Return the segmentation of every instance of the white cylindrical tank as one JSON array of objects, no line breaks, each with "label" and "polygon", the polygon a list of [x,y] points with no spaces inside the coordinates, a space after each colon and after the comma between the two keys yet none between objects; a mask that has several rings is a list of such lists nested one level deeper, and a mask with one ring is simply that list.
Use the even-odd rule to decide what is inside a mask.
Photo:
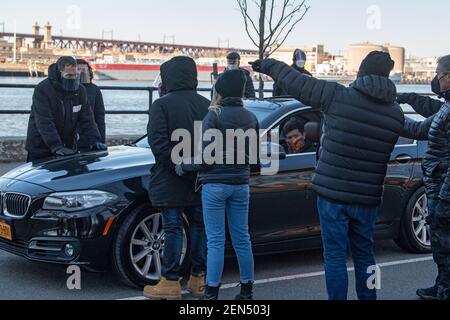
[{"label": "white cylindrical tank", "polygon": [[388,44],[384,46],[388,49],[392,59],[395,61],[395,65],[393,71],[395,73],[404,73],[405,63],[405,48]]},{"label": "white cylindrical tank", "polygon": [[366,42],[367,43],[355,44],[349,46],[348,52],[347,73],[352,74],[356,74],[359,70],[359,68],[362,62],[370,52],[375,51],[382,51],[387,52],[388,50],[384,46],[373,44]]}]

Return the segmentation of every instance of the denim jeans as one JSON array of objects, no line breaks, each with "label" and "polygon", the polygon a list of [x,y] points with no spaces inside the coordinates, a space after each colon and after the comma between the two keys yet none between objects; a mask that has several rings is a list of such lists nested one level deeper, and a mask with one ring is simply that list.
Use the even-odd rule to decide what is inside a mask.
[{"label": "denim jeans", "polygon": [[233,246],[239,262],[240,276],[241,283],[246,284],[254,281],[254,264],[251,240],[249,233],[248,221],[249,203],[249,185],[207,184],[203,186],[202,197],[204,212],[204,217],[207,239],[208,254],[207,255],[207,270],[206,285],[213,287],[218,287],[221,283],[224,265],[224,256],[226,237],[226,226],[225,217],[227,219],[228,224]]},{"label": "denim jeans", "polygon": [[378,207],[340,204],[319,196],[318,199],[318,208],[321,222],[322,236],[324,247],[324,253],[326,280],[328,295],[330,300],[347,300],[348,296],[348,278],[347,265],[348,249],[350,249],[352,255],[355,268],[356,288],[359,300],[376,300],[377,296],[376,289],[369,288],[368,281],[373,274],[368,269],[376,265],[373,253],[373,236],[375,224],[378,212]]},{"label": "denim jeans", "polygon": [[190,246],[191,274],[195,276],[205,275],[206,271],[206,240],[202,208],[200,207],[190,207],[186,208],[166,208],[162,209],[163,225],[165,236],[165,240],[162,271],[162,276],[171,281],[179,280],[180,276],[180,262],[182,254],[183,238],[183,228],[184,222],[183,217],[183,213],[186,215],[190,224]]}]

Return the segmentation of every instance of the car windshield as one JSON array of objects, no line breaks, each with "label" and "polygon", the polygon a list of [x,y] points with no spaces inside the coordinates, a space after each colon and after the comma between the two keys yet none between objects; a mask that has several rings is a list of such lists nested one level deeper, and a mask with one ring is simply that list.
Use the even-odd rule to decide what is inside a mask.
[{"label": "car windshield", "polygon": [[[273,110],[269,108],[259,107],[247,107],[247,109],[253,113],[257,118],[260,123],[266,118],[273,112]],[[149,144],[148,141],[147,136],[144,136],[144,137],[134,144],[130,145],[132,146],[140,148],[149,148]]]},{"label": "car windshield", "polygon": [[266,108],[251,107],[247,107],[247,109],[253,113],[257,118],[260,123],[270,115],[273,111],[273,110]]}]

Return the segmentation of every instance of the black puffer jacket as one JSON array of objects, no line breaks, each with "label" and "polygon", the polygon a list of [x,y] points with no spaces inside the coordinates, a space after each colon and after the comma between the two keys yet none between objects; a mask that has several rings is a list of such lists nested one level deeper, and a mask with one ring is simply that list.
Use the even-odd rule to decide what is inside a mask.
[{"label": "black puffer jacket", "polygon": [[[414,138],[419,140],[423,140],[425,131],[428,132],[426,136],[429,143],[427,152],[423,160],[422,165],[425,186],[429,199],[438,199],[441,195],[445,200],[450,201],[448,198],[449,192],[448,176],[450,150],[448,136],[446,130],[446,119],[449,107],[439,100],[412,93],[399,94],[397,100],[401,103],[408,103],[416,112],[425,117],[430,117],[422,123],[406,123],[404,136]],[[448,183],[442,188],[443,176]]]},{"label": "black puffer jacket", "polygon": [[[149,192],[150,200],[156,208],[197,206],[201,204],[200,195],[195,192],[195,174],[180,178],[175,172],[175,165],[172,161],[172,150],[179,143],[170,141],[173,133],[176,129],[186,129],[194,138],[194,122],[202,121],[208,112],[210,101],[197,93],[196,89],[198,84],[197,77],[197,69],[194,61],[186,57],[177,57],[161,65],[161,72],[162,82],[167,91],[166,95],[154,102],[150,109],[148,128],[148,140],[151,148],[156,158],[156,163],[151,172],[151,178]],[[194,155],[194,148],[196,141],[191,141],[191,154]]]},{"label": "black puffer jacket", "polygon": [[[193,165],[183,164],[183,171],[190,172],[200,171],[199,180],[203,185],[211,183],[237,185],[248,184],[250,176],[250,164],[257,165],[259,161],[259,124],[255,115],[243,107],[242,99],[234,98],[226,98],[222,100],[222,106],[208,113],[203,122],[202,129],[204,133],[212,129],[218,130],[223,138],[223,152],[220,158],[223,159],[223,164],[204,165]],[[252,138],[253,145],[246,140],[241,140],[245,144],[243,149],[237,141],[228,141],[227,130],[234,130],[235,132],[240,129],[249,134],[253,133]],[[202,150],[204,150],[212,143],[204,141]],[[215,158],[210,160],[215,160],[219,158],[219,154],[213,154]],[[234,146],[228,150],[227,146]],[[230,157],[234,154],[234,158]]]},{"label": "black puffer jacket", "polygon": [[380,205],[382,200],[384,182],[391,154],[404,127],[404,115],[400,107],[396,102],[396,88],[393,82],[386,78],[378,76],[367,76],[358,78],[349,88],[339,84],[320,80],[301,74],[285,64],[271,59],[261,61],[261,71],[270,76],[285,90],[292,96],[307,105],[320,108],[324,114],[324,125],[318,165],[313,181],[314,188],[318,194],[332,200],[343,203],[376,206]]},{"label": "black puffer jacket", "polygon": [[418,113],[423,116],[427,118],[432,116],[436,114],[444,104],[442,101],[428,97],[419,95],[415,93],[402,93],[397,95],[397,102],[404,104],[408,104]]},{"label": "black puffer jacket", "polygon": [[408,117],[405,117],[405,123],[403,131],[400,136],[411,139],[422,141],[428,140],[429,134],[430,129],[433,121],[434,121],[435,116],[432,116],[424,121],[415,121]]},{"label": "black puffer jacket", "polygon": [[[450,102],[446,102],[440,109],[434,118],[429,134],[429,143],[428,150],[423,161],[424,179],[427,189],[427,193],[431,195],[438,195],[440,199],[450,202],[450,173],[449,169],[450,159]],[[445,182],[442,184],[442,179]]]},{"label": "black puffer jacket", "polygon": [[[274,84],[273,93],[273,97],[278,97],[290,95],[276,82]],[[291,67],[295,70],[303,74],[310,76],[312,76],[312,74],[304,68],[300,68],[296,65],[294,63]]]},{"label": "black puffer jacket", "polygon": [[76,138],[77,128],[80,128],[80,134],[85,141],[90,146],[102,140],[93,116],[92,110],[89,106],[86,90],[82,85],[77,92],[71,93],[65,92],[62,88],[60,82],[60,74],[55,63],[49,67],[49,76],[36,87],[34,91],[30,117],[28,127],[26,145],[26,149],[29,153],[32,159],[42,159],[51,157],[58,148],[63,147],[77,149]]}]

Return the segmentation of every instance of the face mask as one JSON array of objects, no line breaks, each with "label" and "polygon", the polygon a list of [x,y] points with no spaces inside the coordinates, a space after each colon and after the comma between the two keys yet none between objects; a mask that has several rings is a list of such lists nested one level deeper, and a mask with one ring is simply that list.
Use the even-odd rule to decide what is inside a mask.
[{"label": "face mask", "polygon": [[296,153],[300,152],[305,146],[305,141],[303,139],[299,138],[298,138],[294,140],[290,142],[289,141],[289,146],[292,151]]},{"label": "face mask", "polygon": [[440,78],[439,77],[437,74],[436,77],[432,80],[431,85],[432,92],[439,96],[439,98],[445,98],[446,100],[450,100],[450,90],[445,91],[447,92],[442,92],[441,89],[440,82],[446,75]]},{"label": "face mask", "polygon": [[298,68],[304,68],[305,64],[305,61],[299,60],[297,61],[295,62],[297,63],[295,63]]},{"label": "face mask", "polygon": [[229,65],[228,66],[228,70],[238,70],[239,68],[240,67],[236,64],[231,64]]},{"label": "face mask", "polygon": [[67,73],[62,73],[61,81],[61,85],[64,91],[71,92],[78,91],[80,84],[80,75],[78,72],[75,76],[66,74]]}]

